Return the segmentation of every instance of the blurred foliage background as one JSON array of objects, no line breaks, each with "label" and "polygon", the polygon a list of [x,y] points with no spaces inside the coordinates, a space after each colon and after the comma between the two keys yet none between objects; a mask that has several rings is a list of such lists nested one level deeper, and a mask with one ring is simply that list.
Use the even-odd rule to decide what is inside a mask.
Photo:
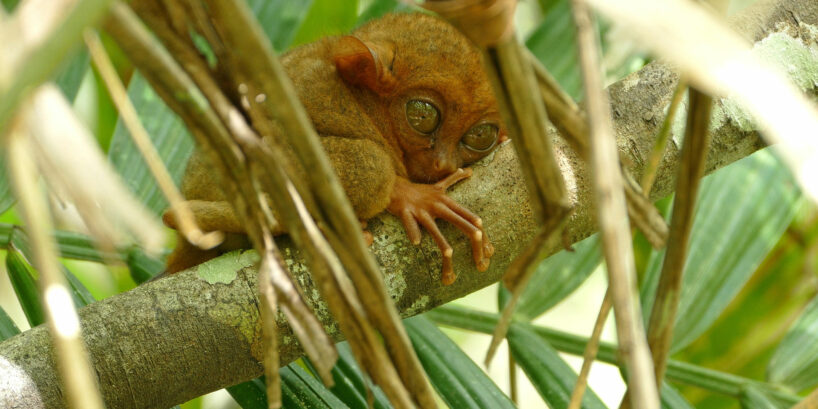
[{"label": "blurred foliage background", "polygon": [[[770,150],[763,150],[707,177],[701,191],[687,264],[668,380],[663,390],[663,408],[787,407],[818,384],[818,312],[816,271],[818,250],[818,211],[802,198],[790,175]],[[513,408],[509,395],[508,351],[526,376],[517,376],[519,408],[565,407],[576,377],[570,367],[578,368],[584,340],[590,332],[606,286],[596,236],[577,244],[573,253],[562,252],[543,261],[522,298],[505,348],[488,372],[480,366],[499,307],[507,295],[497,284],[406,322],[412,341],[442,401],[454,408]],[[78,51],[55,78],[131,190],[157,216],[167,205],[134,147],[96,71],[90,65],[86,51]],[[395,0],[248,0],[277,52],[329,35],[340,34],[382,14],[411,8]],[[126,262],[120,266],[107,266],[82,234],[67,233],[81,228],[69,204],[53,202],[63,232],[58,235],[65,271],[71,280],[78,306],[125,291],[162,269],[161,261],[148,258],[137,248],[121,249],[114,257]],[[5,261],[0,279],[0,340],[43,321],[36,297],[36,273],[28,263],[26,242],[5,177],[5,166],[0,166],[0,255]],[[565,0],[521,1],[517,17],[518,36],[575,100],[581,97],[581,88],[569,2]],[[173,176],[179,181],[193,146],[189,134],[112,41],[102,36],[106,49],[112,57],[143,122]],[[335,371],[336,386],[328,391],[314,378],[308,361],[299,361],[282,369],[285,408],[339,407],[366,408],[368,381],[360,374],[346,346],[340,344],[341,359]],[[598,26],[609,83],[647,64],[649,60],[602,22]],[[616,407],[625,388],[617,368],[605,363],[594,366],[583,407]],[[183,408],[262,408],[263,381],[256,380],[229,389],[232,400],[224,391],[183,404]],[[637,235],[635,245],[643,311],[649,311],[663,255]],[[599,360],[611,363],[616,358],[610,345],[603,345]],[[391,407],[376,388],[373,395],[375,408]],[[731,2],[731,14],[746,6],[751,0]],[[610,321],[603,337],[608,343],[615,339]],[[667,213],[670,201],[667,197],[658,204]],[[7,10],[12,10],[17,1],[2,0]],[[442,333],[433,322],[446,324]],[[168,233],[170,249],[174,235]]]}]

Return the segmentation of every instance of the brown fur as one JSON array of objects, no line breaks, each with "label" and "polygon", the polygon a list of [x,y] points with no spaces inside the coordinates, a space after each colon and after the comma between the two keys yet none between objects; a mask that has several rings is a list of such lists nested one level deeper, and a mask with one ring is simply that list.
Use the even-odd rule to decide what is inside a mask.
[{"label": "brown fur", "polygon": [[[477,123],[489,121],[502,129],[495,101],[482,67],[479,50],[454,28],[440,19],[425,14],[394,14],[373,21],[354,31],[350,36],[326,38],[297,48],[283,56],[282,63],[308,113],[358,217],[363,221],[385,210],[391,201],[396,178],[402,177],[416,183],[433,183],[486,155],[465,148],[460,142],[464,133]],[[223,212],[225,197],[217,187],[213,172],[199,154],[195,154],[188,166],[183,183],[183,194],[190,200],[213,202],[217,210],[193,209],[197,216],[206,216],[209,229],[219,224],[213,213]],[[422,135],[410,127],[406,115],[406,103],[414,98],[432,102],[439,109],[441,123],[432,134]],[[168,271],[177,271],[213,257],[214,252],[197,252],[190,245],[179,246],[169,260]],[[232,231],[237,219],[230,211],[224,215],[224,230]],[[175,228],[172,218],[167,216],[165,222]]]}]

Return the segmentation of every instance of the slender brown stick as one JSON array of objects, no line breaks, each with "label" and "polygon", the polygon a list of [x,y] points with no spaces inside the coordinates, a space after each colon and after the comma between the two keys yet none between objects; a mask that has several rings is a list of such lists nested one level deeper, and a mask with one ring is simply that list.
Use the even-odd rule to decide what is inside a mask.
[{"label": "slender brown stick", "polygon": [[680,79],[673,94],[668,110],[657,137],[642,175],[641,185],[644,197],[648,197],[654,181],[661,161],[664,156],[671,129],[676,113],[684,95],[684,91],[687,87],[686,83]]},{"label": "slender brown stick", "polygon": [[[12,129],[6,141],[6,157],[15,194],[19,202],[19,208],[29,234],[34,259],[33,263],[40,275],[38,282],[41,302],[45,309],[47,322],[54,349],[57,366],[67,402],[71,407],[78,408],[100,409],[104,408],[101,395],[81,335],[80,323],[65,278],[60,270],[55,244],[51,233],[53,229],[46,199],[39,191],[37,172],[34,166],[35,160],[23,130],[18,127],[22,125],[18,122]],[[36,103],[43,103],[44,98],[40,98]],[[23,111],[22,115],[29,114]]]},{"label": "slender brown stick", "polygon": [[577,28],[577,38],[583,81],[585,88],[591,140],[591,167],[604,253],[609,276],[609,286],[613,302],[619,342],[619,349],[628,372],[628,382],[633,392],[631,397],[634,407],[641,409],[659,408],[658,392],[652,375],[653,371],[643,327],[636,291],[635,272],[623,185],[609,108],[601,77],[598,50],[590,14],[583,1],[572,0],[573,17]]},{"label": "slender brown stick", "polygon": [[500,320],[494,330],[484,363],[488,368],[500,344],[505,337],[512,321],[512,317],[524,289],[535,271],[539,261],[545,257],[544,251],[557,246],[557,240],[561,238],[562,227],[567,219],[566,214],[552,214],[542,227],[539,234],[532,239],[525,250],[517,256],[507,270],[503,277],[506,287],[511,291],[511,295],[502,312]]},{"label": "slender brown stick", "polygon": [[87,30],[85,34],[85,41],[95,65],[100,73],[130,135],[135,145],[144,158],[146,164],[156,180],[159,187],[167,199],[178,220],[179,230],[189,242],[204,249],[208,249],[220,244],[224,235],[220,232],[203,233],[197,225],[189,208],[182,195],[176,187],[172,178],[152,143],[135,110],[119,77],[98,36],[95,32]]},{"label": "slender brown stick", "polygon": [[40,2],[22,2],[11,17],[7,17],[0,28],[0,38],[5,39],[0,46],[0,59],[3,63],[0,67],[0,138],[4,137],[4,127],[8,125],[17,107],[36,86],[48,80],[55,70],[60,67],[65,57],[81,39],[83,29],[93,24],[103,17],[111,0],[87,0],[77,1],[62,0],[49,2],[50,10],[33,10],[42,7]]},{"label": "slender brown stick", "polygon": [[683,270],[685,263],[695,209],[695,205],[701,178],[704,173],[704,165],[709,145],[709,128],[712,99],[698,91],[690,89],[690,105],[680,167],[671,219],[670,241],[664,261],[649,322],[648,340],[653,356],[657,384],[661,383],[665,371],[667,359],[670,350],[680,295]]},{"label": "slender brown stick", "polygon": [[508,345],[509,386],[509,395],[512,402],[519,405],[518,398],[517,366],[514,358],[512,354],[510,345]]},{"label": "slender brown stick", "polygon": [[599,310],[592,333],[585,348],[583,356],[583,363],[574,388],[572,394],[568,409],[578,409],[581,405],[583,396],[587,386],[587,380],[590,370],[599,348],[602,330],[612,307],[612,301],[610,287],[606,292]]},{"label": "slender brown stick", "polygon": [[[277,302],[272,282],[273,270],[281,268],[273,254],[269,253],[264,257],[259,267],[258,280],[258,288],[260,304],[260,319],[262,323],[263,341],[265,352],[264,368],[268,408],[273,409],[281,408],[281,383],[278,364],[279,359],[276,316],[277,312]],[[265,239],[273,240],[266,234]]]},{"label": "slender brown stick", "polygon": [[563,179],[553,155],[553,148],[546,132],[548,123],[548,119],[541,95],[537,93],[536,78],[522,47],[514,37],[487,50],[484,66],[493,85],[504,121],[514,139],[514,146],[524,174],[526,178],[536,217],[545,222],[551,214],[562,213],[562,209],[570,209]]},{"label": "slender brown stick", "polygon": [[[550,120],[563,136],[580,155],[583,159],[587,160],[589,153],[589,132],[585,114],[568,95],[564,92],[556,81],[532,54],[528,52],[528,59],[532,65],[537,79],[537,83]],[[623,166],[622,174],[625,181],[625,190],[629,216],[632,222],[644,235],[654,248],[664,248],[668,233],[668,227],[664,219],[652,203],[647,198],[647,194],[639,191],[639,186],[631,180],[629,172]]]}]

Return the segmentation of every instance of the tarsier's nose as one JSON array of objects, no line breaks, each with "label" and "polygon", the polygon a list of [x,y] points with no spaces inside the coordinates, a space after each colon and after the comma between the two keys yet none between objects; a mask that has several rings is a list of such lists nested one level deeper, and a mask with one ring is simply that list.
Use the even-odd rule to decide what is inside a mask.
[{"label": "tarsier's nose", "polygon": [[434,160],[433,165],[433,169],[435,173],[441,175],[445,176],[450,174],[456,171],[457,167],[452,161],[445,158],[439,158]]}]

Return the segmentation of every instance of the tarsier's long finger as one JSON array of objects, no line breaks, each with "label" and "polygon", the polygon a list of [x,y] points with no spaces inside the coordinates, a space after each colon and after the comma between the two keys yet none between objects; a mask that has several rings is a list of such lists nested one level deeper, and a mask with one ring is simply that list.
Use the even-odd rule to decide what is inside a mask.
[{"label": "tarsier's long finger", "polygon": [[456,276],[453,271],[452,260],[453,250],[439,229],[433,217],[425,211],[421,211],[417,216],[418,221],[429,233],[436,243],[442,254],[442,263],[441,280],[444,285],[452,284],[455,280]]},{"label": "tarsier's long finger", "polygon": [[484,255],[488,261],[494,254],[495,250],[494,246],[492,245],[488,236],[484,230],[483,231],[483,242],[482,242]]},{"label": "tarsier's long finger", "polygon": [[414,216],[409,209],[405,209],[401,212],[400,217],[408,238],[414,245],[418,245],[421,241],[422,233]]},{"label": "tarsier's long finger", "polygon": [[441,200],[444,204],[474,225],[478,227],[482,227],[482,219],[467,208],[461,205],[453,199],[445,195],[441,197]]},{"label": "tarsier's long finger", "polygon": [[483,245],[483,255],[486,259],[486,269],[488,266],[488,261],[493,255],[495,250],[488,237],[482,223],[482,219],[468,209],[447,196],[442,196],[442,202],[447,205],[447,206],[481,230],[483,234],[482,247]]},{"label": "tarsier's long finger", "polygon": [[468,236],[471,244],[473,258],[478,271],[484,271],[488,268],[489,262],[484,253],[484,234],[481,229],[462,217],[453,210],[442,203],[439,202],[434,205],[437,217],[445,220],[451,223]]},{"label": "tarsier's long finger", "polygon": [[468,178],[472,175],[472,168],[458,168],[456,171],[449,175],[445,178],[435,183],[435,186],[444,190],[444,191],[453,185],[462,180]]}]

